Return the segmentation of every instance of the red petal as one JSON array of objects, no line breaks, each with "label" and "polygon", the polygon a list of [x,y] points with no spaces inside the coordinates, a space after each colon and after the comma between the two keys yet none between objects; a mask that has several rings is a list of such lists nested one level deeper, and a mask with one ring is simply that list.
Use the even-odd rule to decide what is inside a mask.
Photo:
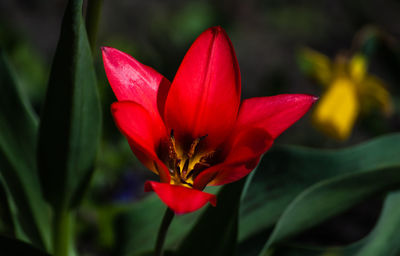
[{"label": "red petal", "polygon": [[111,109],[113,115],[116,123],[121,132],[126,136],[135,154],[138,158],[144,164],[151,169],[152,165],[157,164],[156,168],[159,173],[160,177],[163,182],[169,182],[170,176],[167,168],[159,159],[156,153],[156,149],[161,141],[166,138],[166,133],[164,125],[151,118],[148,112],[140,105],[134,102],[128,101],[123,101],[121,102],[116,102],[112,104]]},{"label": "red petal", "polygon": [[196,138],[207,135],[207,143],[210,147],[214,147],[222,142],[232,128],[236,118],[238,109],[240,102],[240,73],[239,68],[234,50],[229,38],[223,29],[219,27],[213,27],[202,33],[195,41],[186,54],[174,79],[167,97],[164,116],[168,128],[173,129],[178,135],[189,136]]},{"label": "red petal", "polygon": [[102,47],[103,59],[106,74],[110,84],[118,101],[134,101],[141,105],[152,115],[158,115],[158,107],[162,112],[170,83],[170,82],[155,70],[147,66],[142,64],[132,57],[116,49],[108,47]]},{"label": "red petal", "polygon": [[275,96],[254,98],[244,100],[240,108],[235,130],[239,132],[245,127],[256,127],[264,130],[269,133],[274,140],[278,136],[285,130],[298,120],[309,110],[312,105],[318,98],[314,96],[301,94],[283,94]]},{"label": "red petal", "polygon": [[211,205],[216,206],[216,196],[212,194],[206,193],[198,190],[176,185],[169,184],[150,181],[145,182],[145,192],[154,191],[166,205],[176,213],[181,214],[192,212],[197,210],[204,206],[209,201]]},{"label": "red petal", "polygon": [[230,164],[228,163],[223,163],[218,166],[214,166],[202,173],[202,176],[198,175],[194,188],[198,189],[203,188],[207,186],[217,186],[227,184],[241,179],[249,174],[257,165],[260,159],[260,155],[258,158],[248,159],[247,162]]},{"label": "red petal", "polygon": [[252,171],[258,163],[260,156],[272,146],[273,140],[268,133],[261,129],[257,128],[249,128],[237,134],[232,138],[226,146],[227,155],[224,162],[206,169],[198,175],[194,181],[194,187],[198,189],[202,189],[207,185],[220,185],[233,182],[242,178]]},{"label": "red petal", "polygon": [[199,174],[194,181],[194,187],[201,189],[207,185],[221,185],[235,181],[247,175],[257,164],[260,157],[272,144],[275,138],[305,114],[317,99],[316,97],[309,95],[291,94],[293,95],[280,95],[268,97],[252,98],[244,101],[241,105],[236,125],[226,145],[227,156],[224,162],[208,169]]}]

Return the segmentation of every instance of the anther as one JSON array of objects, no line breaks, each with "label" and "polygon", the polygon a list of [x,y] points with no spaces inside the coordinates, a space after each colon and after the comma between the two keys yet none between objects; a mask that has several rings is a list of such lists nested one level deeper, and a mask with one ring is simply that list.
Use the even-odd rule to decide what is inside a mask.
[{"label": "anther", "polygon": [[185,177],[187,173],[189,164],[189,159],[186,159],[186,160],[182,169],[182,173],[183,177]]},{"label": "anther", "polygon": [[176,144],[174,135],[174,131],[175,130],[171,129],[170,136],[170,141],[173,148],[174,152],[176,152]]},{"label": "anther", "polygon": [[172,168],[176,169],[177,165],[179,164],[178,161],[179,160],[176,151],[176,145],[174,136],[174,132],[172,128],[171,130],[170,136],[169,153],[169,159],[171,160],[170,164],[172,167]]},{"label": "anther", "polygon": [[176,171],[177,171],[178,176],[180,176],[180,172],[181,174],[180,169],[180,165],[181,159],[177,159],[176,162],[175,166],[174,166]]},{"label": "anther", "polygon": [[210,151],[212,152],[209,152],[200,158],[199,162],[202,163],[206,163],[210,161],[214,155],[215,153],[215,151]]},{"label": "anther", "polygon": [[196,149],[199,143],[209,135],[205,135],[195,139],[192,143],[190,147],[190,149],[188,153],[187,154],[188,158],[192,158],[196,151]]},{"label": "anther", "polygon": [[194,186],[192,184],[187,182],[181,177],[179,177],[180,182],[184,184],[189,185],[190,187]]}]

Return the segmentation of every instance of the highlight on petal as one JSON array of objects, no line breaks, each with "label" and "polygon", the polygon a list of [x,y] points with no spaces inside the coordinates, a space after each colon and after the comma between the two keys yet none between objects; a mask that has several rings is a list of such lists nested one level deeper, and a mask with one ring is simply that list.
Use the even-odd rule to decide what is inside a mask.
[{"label": "highlight on petal", "polygon": [[334,138],[339,140],[343,140],[347,139],[351,132],[359,112],[359,100],[357,94],[357,88],[353,82],[344,78],[338,78],[331,86],[328,90],[322,97],[313,114],[313,122],[317,128]]},{"label": "highlight on petal", "polygon": [[111,47],[102,47],[103,60],[106,74],[113,91],[118,101],[133,101],[141,105],[152,115],[158,115],[158,109],[160,108],[162,112],[170,84],[170,82],[155,70],[141,63],[127,54]]},{"label": "highlight on petal", "polygon": [[141,161],[149,168],[160,175],[161,180],[169,183],[170,177],[168,170],[165,166],[159,159],[156,153],[156,149],[162,139],[166,138],[166,132],[162,122],[158,122],[158,119],[152,119],[147,110],[137,103],[128,101],[114,102],[111,107],[111,110],[117,126],[120,130],[127,138],[134,152]]},{"label": "highlight on petal", "polygon": [[216,206],[216,196],[212,194],[206,193],[199,190],[189,188],[182,186],[156,182],[152,181],[147,181],[145,184],[145,192],[153,191],[157,194],[164,203],[177,214],[182,214],[192,212],[197,210],[204,206],[208,201],[212,206]]},{"label": "highlight on petal", "polygon": [[167,98],[165,107],[164,118],[169,129],[174,129],[177,135],[188,136],[195,138],[201,137],[207,134],[207,143],[211,147],[215,147],[225,139],[235,121],[240,103],[240,92],[241,88],[239,67],[233,47],[225,31],[220,27],[214,27],[205,31],[197,38],[188,51],[183,60],[172,83]]},{"label": "highlight on petal", "polygon": [[275,96],[253,98],[244,100],[240,108],[237,123],[235,129],[241,130],[244,127],[256,127],[264,130],[274,139],[303,116],[318,98],[312,95],[298,94],[283,94]]}]

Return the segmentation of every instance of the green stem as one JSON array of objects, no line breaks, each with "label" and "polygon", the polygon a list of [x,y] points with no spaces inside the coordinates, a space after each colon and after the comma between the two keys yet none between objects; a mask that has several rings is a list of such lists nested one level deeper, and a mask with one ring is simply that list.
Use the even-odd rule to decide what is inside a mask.
[{"label": "green stem", "polygon": [[71,237],[72,233],[72,216],[69,211],[63,209],[56,212],[54,216],[53,231],[53,256],[69,256],[71,247],[72,249],[72,241]]},{"label": "green stem", "polygon": [[170,225],[175,214],[174,213],[170,208],[167,208],[166,212],[165,213],[159,230],[155,248],[155,256],[162,256],[163,254],[163,248],[167,232]]},{"label": "green stem", "polygon": [[93,53],[96,51],[96,40],[97,36],[98,28],[103,1],[104,0],[88,0],[86,14],[86,21],[85,19],[89,43]]}]

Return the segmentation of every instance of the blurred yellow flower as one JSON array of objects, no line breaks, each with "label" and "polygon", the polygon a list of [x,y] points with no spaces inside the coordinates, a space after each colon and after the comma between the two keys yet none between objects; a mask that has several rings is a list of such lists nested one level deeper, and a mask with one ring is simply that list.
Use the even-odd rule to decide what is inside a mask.
[{"label": "blurred yellow flower", "polygon": [[313,122],[317,128],[329,136],[339,140],[346,140],[350,135],[356,120],[360,113],[367,113],[375,108],[379,108],[385,115],[390,115],[393,111],[391,97],[386,89],[383,81],[376,77],[367,73],[368,64],[366,58],[361,54],[356,54],[349,58],[343,55],[338,55],[333,63],[327,56],[310,49],[303,49],[300,53],[300,67],[306,74],[313,78],[320,84],[325,87],[325,92],[315,108],[312,118]]}]

